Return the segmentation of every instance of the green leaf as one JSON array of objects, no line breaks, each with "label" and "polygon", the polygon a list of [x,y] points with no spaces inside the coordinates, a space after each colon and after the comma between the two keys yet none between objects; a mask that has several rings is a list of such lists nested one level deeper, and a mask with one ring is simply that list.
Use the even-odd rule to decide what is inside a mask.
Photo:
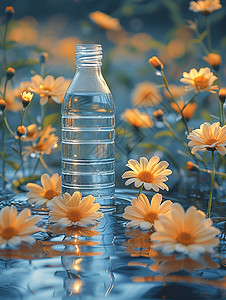
[{"label": "green leaf", "polygon": [[166,131],[161,131],[155,134],[154,137],[155,138],[165,137],[168,136],[172,137],[173,135],[170,131],[164,130]]},{"label": "green leaf", "polygon": [[29,176],[23,177],[14,181],[13,180],[12,186],[13,184],[13,188],[17,188],[24,184],[32,182],[34,182],[40,179],[41,176],[39,175],[31,175],[33,176]]},{"label": "green leaf", "polygon": [[59,116],[59,114],[57,113],[52,114],[48,115],[44,118],[43,123],[43,128],[45,128],[49,125],[53,125],[57,120]]},{"label": "green leaf", "polygon": [[3,160],[11,155],[1,152],[0,153],[0,159]]},{"label": "green leaf", "polygon": [[15,170],[18,170],[20,168],[20,164],[19,164],[15,162],[10,160],[5,162]]}]

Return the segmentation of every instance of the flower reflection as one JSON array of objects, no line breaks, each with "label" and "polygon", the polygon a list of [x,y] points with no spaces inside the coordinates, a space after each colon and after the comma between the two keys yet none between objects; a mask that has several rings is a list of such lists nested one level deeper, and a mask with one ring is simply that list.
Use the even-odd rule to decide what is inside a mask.
[{"label": "flower reflection", "polygon": [[76,226],[78,227],[72,227],[74,226],[64,228],[59,226],[49,226],[48,228],[52,235],[52,236],[56,236],[64,234],[67,237],[77,237],[75,238],[82,237],[92,237],[100,234],[100,232],[94,229],[98,226],[96,225],[97,226],[89,227],[82,227]]}]

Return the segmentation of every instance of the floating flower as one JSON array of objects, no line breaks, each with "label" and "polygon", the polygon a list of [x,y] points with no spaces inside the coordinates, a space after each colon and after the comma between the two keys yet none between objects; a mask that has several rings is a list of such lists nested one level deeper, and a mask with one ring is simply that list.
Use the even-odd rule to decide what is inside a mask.
[{"label": "floating flower", "polygon": [[55,197],[52,201],[47,204],[50,209],[49,215],[50,215],[49,221],[52,222],[57,223],[60,225],[68,227],[69,226],[75,225],[83,227],[88,225],[95,224],[95,221],[103,217],[102,213],[98,212],[100,205],[97,203],[93,203],[95,199],[94,197],[90,195],[85,197],[81,199],[82,196],[80,192],[74,192],[72,196],[66,192],[62,197]]},{"label": "floating flower", "polygon": [[214,70],[218,71],[221,64],[221,62],[222,60],[220,55],[218,54],[213,53],[209,53],[208,56],[203,57],[203,58]]},{"label": "floating flower", "polygon": [[170,216],[163,215],[159,216],[159,220],[155,221],[154,226],[156,232],[151,235],[151,240],[158,243],[152,247],[156,249],[161,249],[163,253],[171,253],[175,251],[180,252],[193,258],[197,258],[198,255],[202,253],[208,252],[213,253],[213,248],[217,246],[220,240],[215,236],[220,234],[220,230],[212,226],[212,220],[206,217],[204,212],[198,210],[193,206],[189,207],[186,212],[179,203],[172,204],[172,208]]},{"label": "floating flower", "polygon": [[12,247],[16,247],[22,242],[30,243],[31,244],[35,242],[35,238],[30,235],[39,231],[45,232],[45,230],[36,226],[36,223],[41,220],[41,217],[35,216],[30,218],[31,214],[30,210],[26,208],[21,211],[19,215],[18,215],[17,209],[12,206],[10,207],[4,207],[0,212],[0,245],[2,248],[7,246]]},{"label": "floating flower", "polygon": [[121,117],[122,119],[126,121],[132,126],[140,128],[148,128],[153,127],[154,124],[151,118],[148,114],[144,113],[141,113],[138,109],[134,108],[135,109],[127,109]]},{"label": "floating flower", "polygon": [[162,195],[160,194],[155,194],[152,199],[150,204],[148,199],[144,194],[140,194],[138,198],[139,199],[133,199],[131,202],[131,206],[127,206],[123,215],[123,219],[124,218],[128,220],[132,220],[127,224],[127,227],[139,227],[143,230],[147,230],[151,228],[153,226],[154,222],[154,221],[159,219],[159,216],[164,214],[167,215],[170,213],[171,209],[172,202],[169,200],[164,201],[161,205],[162,199]]},{"label": "floating flower", "polygon": [[154,56],[152,57],[148,60],[149,64],[153,66],[153,67],[159,71],[162,71],[164,67],[162,63],[158,57]]},{"label": "floating flower", "polygon": [[208,67],[206,68],[201,68],[198,72],[195,68],[191,69],[189,73],[185,72],[183,74],[183,78],[180,79],[180,81],[188,85],[188,86],[184,88],[188,91],[193,90],[197,93],[198,92],[203,92],[208,91],[212,93],[216,93],[216,90],[218,90],[218,86],[213,84],[217,77],[213,75],[213,74]]},{"label": "floating flower", "polygon": [[191,151],[193,154],[197,151],[202,151],[207,150],[212,151],[217,150],[221,155],[225,155],[226,153],[226,124],[222,127],[221,127],[219,122],[213,123],[212,125],[206,122],[205,123],[201,125],[199,129],[195,129],[186,137],[191,140],[187,145],[193,147]]},{"label": "floating flower", "polygon": [[21,95],[22,103],[24,108],[26,108],[30,103],[33,97],[33,94],[29,92],[24,91]]},{"label": "floating flower", "polygon": [[[186,120],[190,120],[192,117],[197,107],[197,105],[194,101],[194,103],[189,103],[185,106],[185,105],[184,101],[182,100],[177,102],[179,103],[178,104],[183,113],[183,115]],[[175,103],[171,103],[171,107],[179,114],[181,115],[181,113],[178,107]],[[184,105],[185,107],[184,109]]]},{"label": "floating flower", "polygon": [[[172,85],[169,85],[169,89],[171,92],[175,100],[176,99],[177,99],[185,95],[186,92],[184,86],[179,86],[174,84],[170,84]],[[172,98],[168,91],[165,88],[164,93],[167,99],[172,100]]]},{"label": "floating flower", "polygon": [[153,189],[156,193],[160,189],[165,190],[163,189],[169,190],[167,185],[164,182],[168,180],[166,176],[171,174],[173,172],[171,170],[166,168],[170,165],[165,161],[159,162],[160,158],[157,156],[153,156],[149,161],[144,157],[140,157],[140,165],[137,160],[131,159],[129,160],[127,166],[133,170],[125,172],[122,176],[123,179],[130,178],[125,182],[126,186],[134,182],[136,188],[139,188],[143,183],[145,189],[148,190]]},{"label": "floating flower", "polygon": [[41,105],[45,105],[48,101],[50,99],[51,99],[57,103],[60,104],[62,103],[64,94],[65,94],[67,86],[65,85],[65,81],[64,77],[61,76],[55,79],[52,75],[49,75],[45,77],[45,79],[40,76],[41,75],[36,75],[31,78],[31,82],[29,88],[30,91],[37,94],[41,97],[40,102]]},{"label": "floating flower", "polygon": [[208,15],[212,13],[213,11],[218,10],[222,8],[222,5],[220,4],[220,0],[198,0],[197,2],[193,1],[190,2],[190,7],[188,8],[194,12],[200,12],[205,15]]},{"label": "floating flower", "polygon": [[45,173],[46,174],[42,174],[41,178],[41,182],[42,186],[33,183],[29,183],[25,186],[29,191],[26,195],[28,198],[28,203],[37,205],[38,206],[46,205],[48,201],[51,201],[54,197],[62,195],[61,194],[61,177],[56,173],[52,175],[52,177]]},{"label": "floating flower", "polygon": [[147,81],[147,82],[138,83],[134,90],[132,96],[132,101],[133,105],[138,106],[155,106],[159,104],[162,100],[162,97],[158,90],[152,83]]},{"label": "floating flower", "polygon": [[113,18],[105,13],[98,11],[96,11],[89,14],[90,19],[94,22],[100,27],[103,29],[110,30],[118,31],[122,28],[121,27],[119,20],[115,18]]},{"label": "floating flower", "polygon": [[33,145],[31,146],[25,146],[22,154],[26,156],[28,156],[33,153],[40,154],[50,154],[52,149],[56,148],[57,146],[58,137],[53,133],[52,132],[56,130],[50,126],[48,126],[43,132],[43,134],[39,140],[38,143],[33,143]]}]

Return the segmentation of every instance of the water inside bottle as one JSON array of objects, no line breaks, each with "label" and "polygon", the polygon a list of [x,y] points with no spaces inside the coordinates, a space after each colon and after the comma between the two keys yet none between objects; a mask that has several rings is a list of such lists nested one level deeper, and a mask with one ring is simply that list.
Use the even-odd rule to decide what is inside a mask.
[{"label": "water inside bottle", "polygon": [[114,132],[114,106],[111,94],[82,92],[74,94],[66,93],[62,110],[62,193],[67,192],[71,194],[76,191],[80,191],[83,197],[89,195],[93,195],[98,203],[102,205],[110,206],[114,204],[115,175]]}]

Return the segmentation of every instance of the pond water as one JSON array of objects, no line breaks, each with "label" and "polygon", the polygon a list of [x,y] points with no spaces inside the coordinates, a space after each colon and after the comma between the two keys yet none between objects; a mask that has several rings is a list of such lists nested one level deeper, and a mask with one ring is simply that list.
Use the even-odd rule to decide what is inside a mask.
[{"label": "pond water", "polygon": [[[117,189],[116,194],[116,205],[114,210],[104,212],[104,216],[96,227],[67,229],[55,227],[48,223],[47,213],[42,213],[42,226],[49,229],[49,233],[36,234],[37,242],[31,247],[22,245],[18,250],[0,250],[0,299],[38,299],[118,299],[225,299],[225,277],[226,273],[225,242],[223,237],[219,248],[214,258],[206,255],[197,261],[184,257],[175,255],[166,256],[153,250],[150,241],[150,232],[137,229],[126,229],[126,223],[122,216],[124,209],[135,195],[133,190]],[[17,203],[17,207],[22,207],[27,204],[25,194],[20,194],[11,201]],[[221,200],[214,199],[218,214],[221,210]],[[175,200],[173,193],[168,199]],[[223,223],[218,223],[217,226],[224,227]]]}]

